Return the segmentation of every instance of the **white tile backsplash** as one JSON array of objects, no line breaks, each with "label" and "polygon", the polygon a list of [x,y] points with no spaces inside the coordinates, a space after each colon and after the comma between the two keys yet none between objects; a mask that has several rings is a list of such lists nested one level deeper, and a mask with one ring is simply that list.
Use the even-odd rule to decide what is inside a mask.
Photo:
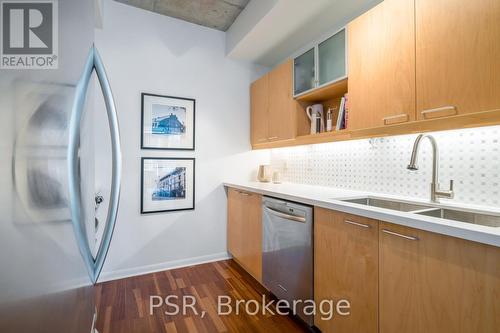
[{"label": "white tile backsplash", "polygon": [[[271,163],[273,169],[281,172],[283,180],[288,182],[374,192],[422,198],[429,198],[432,169],[432,156],[430,143],[426,140],[422,142],[419,157],[419,170],[413,172],[406,169],[416,135],[406,135],[383,138],[340,142],[275,149],[271,149]],[[500,206],[500,126],[430,133],[437,139],[440,155],[440,164],[439,175],[442,188],[447,189],[451,178],[455,181],[455,202],[492,206]]]}]

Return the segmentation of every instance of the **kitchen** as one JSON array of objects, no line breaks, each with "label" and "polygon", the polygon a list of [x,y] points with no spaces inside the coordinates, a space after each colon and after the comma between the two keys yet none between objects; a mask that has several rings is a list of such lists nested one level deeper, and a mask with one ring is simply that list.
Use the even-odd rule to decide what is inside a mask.
[{"label": "kitchen", "polygon": [[[500,46],[500,2],[493,0],[358,0],[354,1],[246,0],[159,0],[33,1],[29,4],[6,0],[1,2],[2,54],[0,84],[1,181],[0,332],[8,332],[448,332],[500,332]],[[24,60],[36,56],[45,61],[28,65]]]}]

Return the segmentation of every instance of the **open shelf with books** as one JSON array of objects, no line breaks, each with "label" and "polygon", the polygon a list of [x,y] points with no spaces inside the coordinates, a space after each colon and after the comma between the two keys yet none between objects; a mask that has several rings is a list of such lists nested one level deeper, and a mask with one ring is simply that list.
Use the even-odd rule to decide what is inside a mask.
[{"label": "open shelf with books", "polygon": [[[308,137],[331,135],[337,132],[346,130],[348,125],[348,96],[347,92],[348,84],[348,79],[346,77],[328,84],[296,97],[295,99],[298,105],[297,138]],[[313,113],[317,113],[317,109],[322,110],[321,125],[317,127],[321,129],[316,132],[311,128],[311,124],[312,120],[307,113],[307,108],[313,106],[313,111],[309,113],[314,117]]]}]

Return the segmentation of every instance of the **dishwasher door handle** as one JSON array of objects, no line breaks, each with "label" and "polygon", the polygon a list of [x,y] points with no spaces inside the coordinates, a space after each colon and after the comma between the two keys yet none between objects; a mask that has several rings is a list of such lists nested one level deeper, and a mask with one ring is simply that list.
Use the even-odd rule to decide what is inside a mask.
[{"label": "dishwasher door handle", "polygon": [[289,220],[302,223],[306,223],[306,218],[304,217],[296,216],[284,213],[268,207],[266,206],[263,207],[271,214],[288,220]]}]

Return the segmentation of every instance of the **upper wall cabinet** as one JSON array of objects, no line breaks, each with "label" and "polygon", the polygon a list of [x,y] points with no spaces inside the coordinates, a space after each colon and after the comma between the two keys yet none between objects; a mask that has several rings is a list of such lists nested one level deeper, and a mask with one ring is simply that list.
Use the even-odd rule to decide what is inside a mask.
[{"label": "upper wall cabinet", "polygon": [[292,61],[288,60],[274,69],[270,72],[259,79],[252,83],[250,90],[251,98],[251,141],[252,145],[261,144],[281,140],[293,139],[297,131],[296,127],[297,103],[292,96]]},{"label": "upper wall cabinet", "polygon": [[479,112],[500,109],[500,0],[457,1],[453,0],[416,0],[416,78],[417,114],[419,119],[427,119],[436,117]]},{"label": "upper wall cabinet", "polygon": [[318,45],[318,73],[319,87],[330,82],[338,80],[338,79],[346,76],[346,37],[345,28]]},{"label": "upper wall cabinet", "polygon": [[414,0],[385,0],[374,8],[351,22],[348,27],[349,80],[348,84],[349,98],[349,130],[362,129],[407,122],[415,120],[415,78],[414,15]]},{"label": "upper wall cabinet", "polygon": [[268,124],[269,84],[269,78],[267,74],[263,76],[251,84],[250,90],[251,100],[250,98],[251,114],[251,140],[252,144],[264,143],[268,141]]},{"label": "upper wall cabinet", "polygon": [[269,73],[269,113],[268,126],[269,140],[283,140],[295,138],[296,133],[296,120],[297,104],[293,98],[291,89],[292,85],[292,61],[289,60],[280,65]]},{"label": "upper wall cabinet", "polygon": [[316,74],[315,53],[315,49],[313,48],[303,54],[294,59],[294,95],[297,95],[306,91],[313,89],[316,85]]},{"label": "upper wall cabinet", "polygon": [[[258,149],[382,136],[496,125],[500,123],[500,0],[481,0],[469,1],[447,0],[385,0],[354,20],[344,29],[313,47],[290,62],[288,77],[284,67],[278,68],[252,85],[253,147]],[[347,92],[347,129],[310,135],[310,121],[304,110],[311,104],[322,104],[324,112],[330,108],[336,109]],[[293,98],[287,96],[284,91],[287,85],[293,86]],[[261,104],[267,105],[268,111]]]},{"label": "upper wall cabinet", "polygon": [[324,85],[337,80],[345,78],[346,74],[346,30],[342,29],[332,36],[294,59],[294,96],[300,95],[310,90]]}]

